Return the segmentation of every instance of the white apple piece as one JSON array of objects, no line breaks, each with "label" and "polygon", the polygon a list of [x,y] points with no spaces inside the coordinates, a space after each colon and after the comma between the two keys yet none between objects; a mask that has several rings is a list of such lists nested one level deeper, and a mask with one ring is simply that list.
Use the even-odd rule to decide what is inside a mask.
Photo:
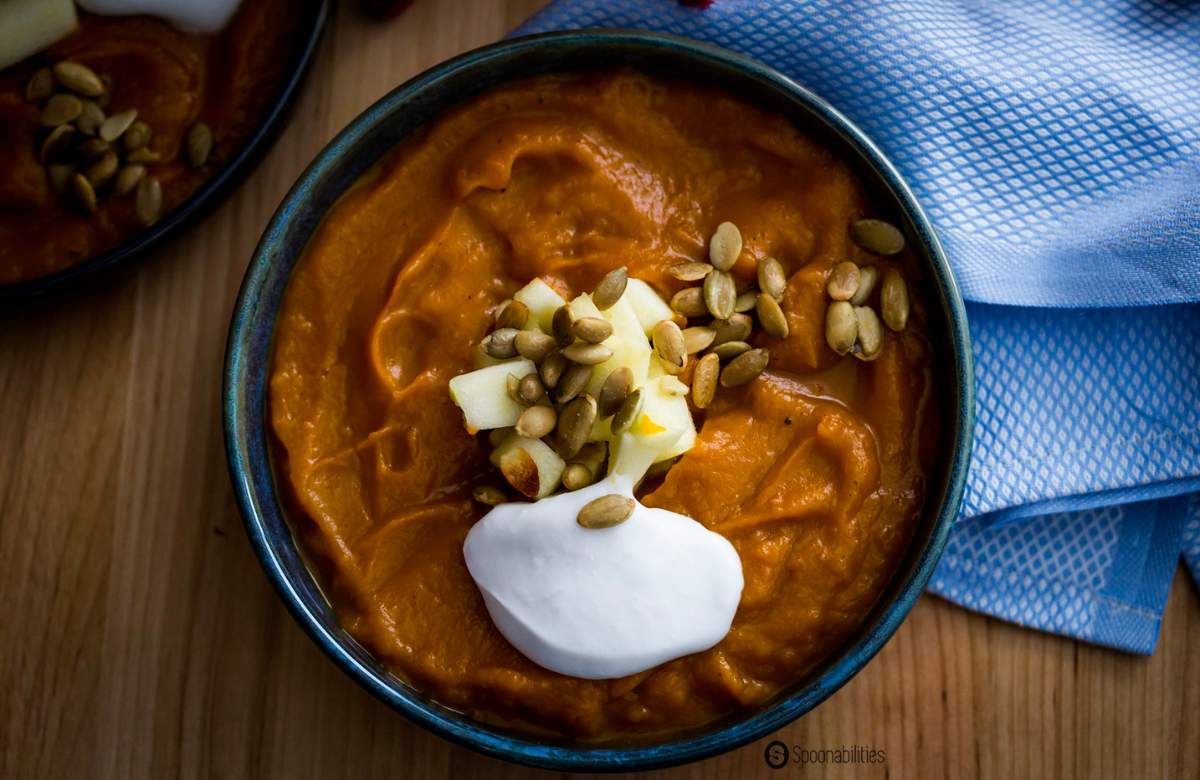
[{"label": "white apple piece", "polygon": [[596,396],[605,380],[612,371],[622,366],[629,367],[633,374],[633,386],[638,387],[646,380],[651,360],[651,348],[635,312],[625,296],[603,313],[593,304],[591,294],[582,294],[570,302],[570,309],[574,318],[593,317],[603,318],[613,326],[613,334],[601,344],[613,350],[613,356],[608,360],[596,366],[585,391]]},{"label": "white apple piece", "polygon": [[518,292],[514,294],[513,299],[522,303],[529,309],[530,315],[528,327],[535,325],[544,332],[550,333],[552,329],[552,321],[554,313],[557,309],[566,303],[565,299],[540,278],[535,278]]},{"label": "white apple piece", "polygon": [[9,67],[46,48],[68,35],[75,29],[77,22],[74,0],[3,0],[0,4],[0,69]]},{"label": "white apple piece", "polygon": [[648,337],[657,323],[665,319],[673,319],[674,313],[667,302],[663,300],[649,284],[640,279],[630,278],[627,283],[626,290],[622,300],[630,303],[637,317],[645,335]]},{"label": "white apple piece", "polygon": [[471,434],[481,430],[513,426],[525,407],[515,401],[507,393],[507,377],[511,374],[519,378],[537,370],[532,361],[521,358],[486,367],[457,376],[449,381],[449,390],[452,400],[463,412],[467,429]]},{"label": "white apple piece", "polygon": [[491,453],[490,459],[514,488],[529,498],[540,499],[548,495],[558,487],[565,464],[564,460],[550,447],[540,440],[528,438],[513,434]]},{"label": "white apple piece", "polygon": [[696,431],[685,397],[668,393],[661,384],[675,377],[661,377],[650,381],[642,387],[643,399],[642,410],[629,428],[611,443],[610,473],[638,482],[652,464],[681,454],[694,446]]}]

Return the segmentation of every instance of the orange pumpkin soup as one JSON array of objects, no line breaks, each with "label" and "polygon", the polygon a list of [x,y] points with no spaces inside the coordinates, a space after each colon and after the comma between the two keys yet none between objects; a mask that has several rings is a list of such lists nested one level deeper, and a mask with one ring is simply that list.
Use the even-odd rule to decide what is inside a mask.
[{"label": "orange pumpkin soup", "polygon": [[[493,90],[444,115],[394,152],[331,210],[293,274],[278,322],[271,377],[270,410],[282,483],[294,501],[301,538],[319,563],[342,624],[400,675],[439,701],[484,720],[592,740],[683,730],[763,702],[800,677],[855,632],[902,558],[920,513],[937,425],[925,310],[915,284],[908,327],[885,333],[883,350],[870,362],[836,354],[825,342],[826,283],[834,266],[845,260],[920,277],[911,255],[874,256],[852,242],[848,227],[872,209],[846,164],[784,120],[714,89],[629,72],[546,76]],[[495,479],[484,435],[469,434],[447,391],[448,380],[472,368],[472,350],[492,327],[496,309],[529,279],[539,277],[568,297],[591,290],[606,272],[623,265],[666,298],[685,285],[666,272],[675,263],[704,260],[709,235],[725,219],[738,224],[746,241],[733,275],[753,280],[758,260],[775,256],[786,269],[787,338],[753,337],[772,354],[767,371],[744,387],[722,388],[711,406],[693,411],[700,437],[664,476],[643,483],[638,495],[646,504],[682,512],[729,539],[741,557],[745,585],[732,629],[717,646],[620,680],[583,680],[549,672],[520,655],[495,629],[463,561],[463,538],[487,508],[472,501],[472,487]]]}]

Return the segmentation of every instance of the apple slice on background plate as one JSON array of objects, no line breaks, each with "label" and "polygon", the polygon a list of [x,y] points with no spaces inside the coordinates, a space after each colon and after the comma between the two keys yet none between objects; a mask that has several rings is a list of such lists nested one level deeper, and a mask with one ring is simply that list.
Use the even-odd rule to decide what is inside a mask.
[{"label": "apple slice on background plate", "polygon": [[9,67],[41,51],[70,34],[78,24],[74,0],[0,0],[0,69]]}]

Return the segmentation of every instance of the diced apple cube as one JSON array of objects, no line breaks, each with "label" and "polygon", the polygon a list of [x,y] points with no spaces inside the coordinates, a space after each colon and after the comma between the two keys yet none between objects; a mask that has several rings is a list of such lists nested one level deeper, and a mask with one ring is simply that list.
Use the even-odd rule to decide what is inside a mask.
[{"label": "diced apple cube", "polygon": [[612,371],[623,366],[630,368],[633,374],[633,384],[636,388],[645,382],[651,359],[651,347],[630,305],[624,296],[606,311],[601,312],[592,301],[590,294],[583,294],[571,301],[570,306],[572,314],[576,319],[587,317],[597,317],[605,319],[613,326],[613,334],[602,343],[614,352],[609,360],[596,366],[586,391],[596,396],[604,382]]},{"label": "diced apple cube", "polygon": [[558,486],[565,466],[564,460],[550,447],[540,440],[524,437],[514,434],[493,451],[490,457],[491,461],[514,488],[527,497],[537,499],[547,496]]},{"label": "diced apple cube", "polygon": [[655,325],[661,320],[673,318],[674,313],[670,307],[649,284],[639,279],[632,278],[628,280],[625,294],[622,299],[630,304],[637,317],[644,334],[649,336]]},{"label": "diced apple cube", "polygon": [[524,408],[510,397],[507,390],[507,378],[510,373],[519,378],[537,370],[535,365],[527,359],[517,359],[462,374],[450,380],[449,387],[451,398],[463,412],[467,429],[470,433],[514,425]]},{"label": "diced apple cube", "polygon": [[512,296],[515,300],[519,301],[528,307],[530,314],[530,323],[547,333],[551,332],[554,312],[567,302],[558,293],[540,278],[536,278]]},{"label": "diced apple cube", "polygon": [[662,386],[663,378],[649,381],[642,389],[644,400],[642,410],[629,429],[613,442],[614,456],[611,460],[611,471],[638,482],[652,464],[682,454],[693,446],[696,438],[695,426],[684,396],[669,394]]}]

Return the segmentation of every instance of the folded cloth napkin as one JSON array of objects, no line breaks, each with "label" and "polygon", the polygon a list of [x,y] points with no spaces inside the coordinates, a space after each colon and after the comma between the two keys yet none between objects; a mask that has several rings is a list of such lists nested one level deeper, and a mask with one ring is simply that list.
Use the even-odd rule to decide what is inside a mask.
[{"label": "folded cloth napkin", "polygon": [[953,602],[1024,625],[1145,654],[1153,651],[1171,578],[1181,557],[1200,576],[1200,186],[1200,5],[1142,0],[1052,0],[963,3],[952,0],[849,2],[842,0],[716,0],[702,9],[667,0],[556,0],[521,27],[517,34],[567,28],[626,27],[662,31],[715,43],[771,65],[832,102],[875,139],[906,176],[942,238],[966,298],[976,361],[978,400],[975,448],[961,517],[930,589]]}]

